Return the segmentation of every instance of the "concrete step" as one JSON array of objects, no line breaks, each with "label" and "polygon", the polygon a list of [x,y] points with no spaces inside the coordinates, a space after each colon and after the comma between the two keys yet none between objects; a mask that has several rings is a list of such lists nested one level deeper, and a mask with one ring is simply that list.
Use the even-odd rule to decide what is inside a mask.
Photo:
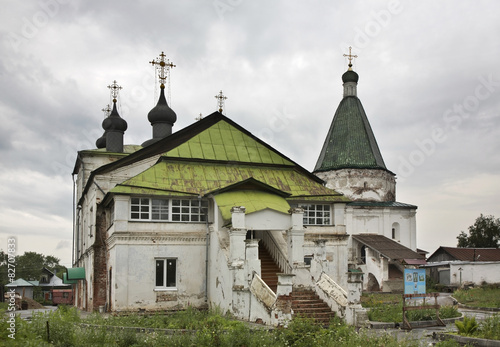
[{"label": "concrete step", "polygon": [[271,290],[276,293],[277,289],[278,279],[277,273],[280,273],[281,271],[278,265],[276,264],[267,250],[260,241],[259,246],[259,258],[261,262],[261,276],[262,280],[266,283]]},{"label": "concrete step", "polygon": [[291,292],[292,300],[292,308],[295,316],[305,317],[313,319],[317,323],[323,325],[328,325],[331,319],[335,317],[335,312],[332,312],[329,306],[322,300],[319,297],[314,291],[310,290],[295,290]]}]

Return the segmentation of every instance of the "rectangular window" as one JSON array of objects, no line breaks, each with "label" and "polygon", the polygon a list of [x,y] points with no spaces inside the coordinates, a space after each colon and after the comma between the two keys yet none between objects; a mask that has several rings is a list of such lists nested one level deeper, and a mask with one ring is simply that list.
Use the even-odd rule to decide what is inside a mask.
[{"label": "rectangular window", "polygon": [[151,219],[154,220],[169,220],[168,216],[169,214],[169,200],[163,199],[152,199],[152,212]]},{"label": "rectangular window", "polygon": [[208,211],[208,201],[195,199],[174,199],[142,198],[132,197],[131,202],[130,218],[133,220],[171,221],[178,222],[202,222],[206,221],[206,215]]},{"label": "rectangular window", "polygon": [[331,225],[331,205],[325,204],[311,204],[309,205],[305,204],[297,206],[304,209],[303,222],[304,225]]},{"label": "rectangular window", "polygon": [[165,288],[176,288],[176,267],[177,259],[173,258],[168,258],[166,259],[156,259],[155,286]]},{"label": "rectangular window", "polygon": [[204,201],[189,199],[179,200],[181,199],[173,199],[172,202],[172,221],[191,222],[202,222],[206,221],[206,215],[208,208],[208,202]]},{"label": "rectangular window", "polygon": [[150,219],[150,199],[146,198],[132,198],[131,201],[131,219],[135,219],[148,220]]}]

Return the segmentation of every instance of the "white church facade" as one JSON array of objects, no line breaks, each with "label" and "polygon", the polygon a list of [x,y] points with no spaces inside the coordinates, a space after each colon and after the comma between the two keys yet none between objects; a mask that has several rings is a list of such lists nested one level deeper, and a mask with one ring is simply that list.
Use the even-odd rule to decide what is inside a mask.
[{"label": "white church facade", "polygon": [[[416,250],[416,206],[395,202],[395,175],[386,168],[365,114],[356,95],[357,75],[351,68],[343,75],[345,93],[334,118],[314,172],[310,172],[250,133],[222,113],[222,109],[176,132],[171,132],[178,115],[167,105],[164,89],[165,68],[169,66],[162,53],[159,59],[161,91],[158,103],[147,116],[152,126],[152,138],[141,145],[123,145],[127,122],[117,113],[115,92],[113,110],[103,122],[104,134],[96,143],[98,149],[79,150],[74,170],[75,182],[74,268],[83,268],[86,274],[75,283],[76,296],[75,305],[85,310],[130,311],[148,311],[217,306],[242,319],[276,325],[283,324],[297,313],[311,314],[326,321],[336,314],[355,324],[364,318],[359,299],[362,290],[398,290],[399,277],[404,266],[418,264],[423,258]],[[301,298],[314,299],[324,304],[323,309],[314,312],[302,311]]]}]

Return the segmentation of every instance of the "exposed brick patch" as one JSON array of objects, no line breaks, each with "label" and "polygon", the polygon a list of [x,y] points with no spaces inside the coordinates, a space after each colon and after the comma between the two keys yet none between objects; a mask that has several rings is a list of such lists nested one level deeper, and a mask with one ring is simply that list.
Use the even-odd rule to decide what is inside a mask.
[{"label": "exposed brick patch", "polygon": [[107,284],[107,253],[105,239],[106,241],[106,215],[104,209],[100,206],[98,206],[96,216],[96,225],[94,249],[93,289],[94,289],[92,306],[89,310],[98,310],[99,306],[104,306],[106,302]]}]

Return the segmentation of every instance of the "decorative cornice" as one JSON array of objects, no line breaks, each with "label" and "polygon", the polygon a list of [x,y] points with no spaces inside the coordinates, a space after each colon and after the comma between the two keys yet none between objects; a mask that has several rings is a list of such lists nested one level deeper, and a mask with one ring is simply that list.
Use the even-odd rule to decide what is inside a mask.
[{"label": "decorative cornice", "polygon": [[178,244],[191,245],[195,244],[204,245],[206,241],[206,233],[198,232],[157,232],[153,233],[149,232],[115,232],[105,241],[110,249],[117,244],[151,245],[174,244]]},{"label": "decorative cornice", "polygon": [[330,241],[334,241],[345,240],[349,238],[349,234],[337,234],[317,233],[305,233],[304,238],[305,241],[314,242],[319,240],[327,242]]}]

